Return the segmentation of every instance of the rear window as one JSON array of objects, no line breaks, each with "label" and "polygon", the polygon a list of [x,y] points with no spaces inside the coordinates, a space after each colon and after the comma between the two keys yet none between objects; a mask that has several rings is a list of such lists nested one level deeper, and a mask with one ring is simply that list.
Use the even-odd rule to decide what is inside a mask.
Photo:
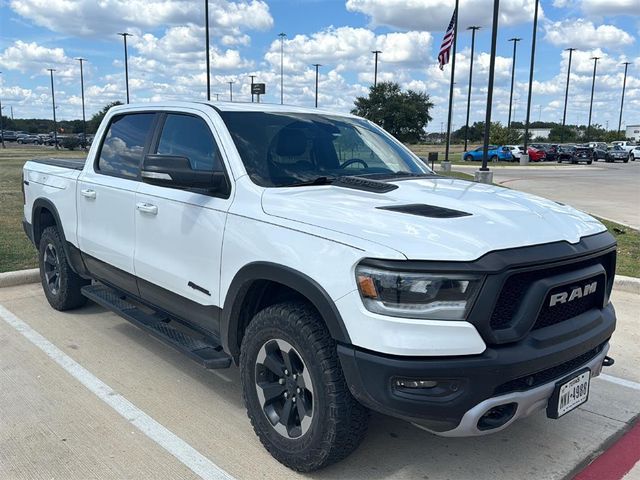
[{"label": "rear window", "polygon": [[101,173],[128,178],[137,178],[147,142],[151,131],[155,114],[151,113],[138,113],[117,116],[112,119],[101,149],[98,164],[98,169]]}]

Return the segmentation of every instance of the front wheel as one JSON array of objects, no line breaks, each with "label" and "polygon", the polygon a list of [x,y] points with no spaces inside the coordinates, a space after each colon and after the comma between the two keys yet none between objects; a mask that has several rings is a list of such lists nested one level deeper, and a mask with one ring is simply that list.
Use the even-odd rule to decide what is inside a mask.
[{"label": "front wheel", "polygon": [[322,468],[345,458],[357,448],[366,433],[369,411],[354,399],[349,390],[338,359],[336,345],[318,313],[305,303],[288,302],[268,307],[257,314],[248,326],[242,341],[240,363],[244,403],[255,432],[266,449],[281,463],[294,470],[308,472]]},{"label": "front wheel", "polygon": [[464,157],[464,160],[467,161],[472,161],[473,159],[474,158],[470,155],[468,155]]},{"label": "front wheel", "polygon": [[66,256],[62,239],[56,227],[47,227],[42,233],[39,245],[39,264],[41,281],[45,295],[49,303],[54,309],[62,311],[80,307],[86,303],[86,299],[81,292],[81,288],[91,282],[77,275],[71,268]]}]

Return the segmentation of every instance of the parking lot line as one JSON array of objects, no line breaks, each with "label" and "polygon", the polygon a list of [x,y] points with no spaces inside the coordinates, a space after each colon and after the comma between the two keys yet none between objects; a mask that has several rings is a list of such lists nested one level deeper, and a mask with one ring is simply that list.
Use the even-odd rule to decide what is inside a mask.
[{"label": "parking lot line", "polygon": [[640,391],[640,383],[635,382],[605,374],[600,374],[599,378],[603,380],[623,386],[636,390]]},{"label": "parking lot line", "polygon": [[235,480],[232,476],[211,461],[182,439],[166,428],[99,379],[59,349],[25,322],[4,307],[0,304],[0,317],[7,323],[43,352],[100,399],[152,440],[172,455],[202,479],[207,480]]}]

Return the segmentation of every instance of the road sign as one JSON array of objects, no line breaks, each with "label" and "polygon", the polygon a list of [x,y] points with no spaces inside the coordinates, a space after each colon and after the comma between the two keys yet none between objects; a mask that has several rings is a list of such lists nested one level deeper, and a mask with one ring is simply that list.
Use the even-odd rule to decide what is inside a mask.
[{"label": "road sign", "polygon": [[255,83],[251,85],[251,93],[255,95],[260,95],[265,94],[265,84],[263,83]]}]

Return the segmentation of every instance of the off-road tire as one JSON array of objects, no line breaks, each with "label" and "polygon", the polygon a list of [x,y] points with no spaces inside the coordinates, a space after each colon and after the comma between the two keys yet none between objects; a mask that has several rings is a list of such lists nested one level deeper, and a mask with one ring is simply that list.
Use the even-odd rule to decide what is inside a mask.
[{"label": "off-road tire", "polygon": [[[85,304],[87,299],[81,293],[81,288],[91,282],[82,278],[74,272],[70,266],[64,249],[64,245],[57,227],[47,227],[43,232],[40,239],[38,255],[41,281],[45,295],[50,305],[56,310],[63,311],[80,307]],[[45,273],[45,253],[50,245],[52,246],[58,259],[58,266],[59,284],[58,288],[53,291],[47,280]]]},{"label": "off-road tire", "polygon": [[[318,313],[310,306],[301,302],[287,302],[270,306],[256,314],[247,328],[241,346],[240,364],[244,403],[255,432],[266,449],[280,462],[291,469],[301,472],[308,472],[320,469],[343,459],[353,452],[361,442],[366,432],[369,418],[369,411],[354,399],[347,386],[337,354],[336,343],[332,338]],[[258,354],[263,345],[274,339],[283,340],[295,348],[304,362],[313,384],[313,413],[311,423],[306,432],[297,438],[288,438],[277,432],[265,414],[258,396],[256,381],[256,369]]]}]

